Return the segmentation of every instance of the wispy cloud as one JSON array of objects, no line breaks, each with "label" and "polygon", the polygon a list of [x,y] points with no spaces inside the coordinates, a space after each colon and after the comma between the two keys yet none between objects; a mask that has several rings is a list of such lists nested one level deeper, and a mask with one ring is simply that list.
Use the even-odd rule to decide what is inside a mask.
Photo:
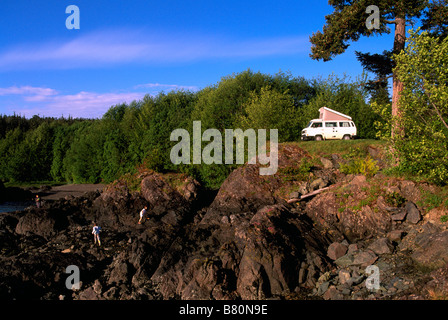
[{"label": "wispy cloud", "polygon": [[145,88],[154,89],[157,91],[170,91],[174,90],[174,91],[178,90],[197,91],[199,90],[199,87],[195,86],[191,86],[174,84],[169,84],[151,83],[147,83],[145,84],[141,84],[134,87],[136,89]]},{"label": "wispy cloud", "polygon": [[36,87],[28,86],[19,86],[21,87],[14,86],[10,86],[12,87],[4,88],[0,88],[0,96],[13,95],[23,95],[27,96],[28,95],[45,97],[57,94],[58,93],[56,90],[49,88]]},{"label": "wispy cloud", "polygon": [[27,86],[19,87],[0,88],[0,97],[12,96],[16,98],[13,106],[8,107],[9,111],[29,117],[36,115],[55,117],[66,116],[90,118],[100,118],[111,106],[123,103],[129,103],[135,100],[139,100],[143,98],[145,94],[140,92],[132,92],[118,93],[110,92],[106,93],[88,92],[84,91],[74,94],[60,94],[57,90],[49,88],[43,88]]},{"label": "wispy cloud", "polygon": [[301,36],[253,39],[235,39],[218,35],[214,36],[193,34],[159,34],[134,30],[108,30],[94,32],[84,35],[72,40],[49,41],[37,43],[26,43],[0,51],[0,70],[35,68],[70,68],[103,66],[109,64],[119,64],[135,62],[142,63],[159,63],[182,62],[207,59],[246,58],[279,55],[290,55],[308,51],[309,44],[308,37]]},{"label": "wispy cloud", "polygon": [[[28,117],[35,115],[54,117],[67,116],[89,118],[100,118],[111,106],[123,103],[130,103],[135,100],[141,100],[147,94],[155,95],[162,91],[185,90],[196,91],[200,89],[196,86],[172,84],[147,83],[134,86],[132,90],[125,92],[109,92],[103,93],[83,91],[73,94],[64,94],[55,89],[43,87],[23,86],[13,86],[5,88],[0,88],[0,105],[0,112],[6,108],[1,98],[8,99],[9,103],[14,102],[7,107],[9,113],[15,112]],[[144,91],[139,89],[149,89]]]},{"label": "wispy cloud", "polygon": [[[71,115],[77,117],[96,118],[100,118],[111,106],[123,103],[129,103],[133,101],[142,99],[144,95],[143,93],[135,93],[131,92],[127,93],[107,93],[85,92],[83,91],[75,94],[51,96],[41,100],[41,113],[39,114],[58,116],[69,113]],[[37,108],[35,108],[34,113]]]}]

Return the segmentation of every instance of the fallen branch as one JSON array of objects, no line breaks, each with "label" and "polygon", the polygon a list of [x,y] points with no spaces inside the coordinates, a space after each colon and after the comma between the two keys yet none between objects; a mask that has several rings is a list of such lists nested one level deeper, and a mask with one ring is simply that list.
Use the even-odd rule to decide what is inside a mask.
[{"label": "fallen branch", "polygon": [[310,193],[303,195],[299,198],[294,198],[287,201],[289,203],[293,203],[298,202],[302,200],[318,194],[330,188],[331,187],[326,187],[314,191]]}]

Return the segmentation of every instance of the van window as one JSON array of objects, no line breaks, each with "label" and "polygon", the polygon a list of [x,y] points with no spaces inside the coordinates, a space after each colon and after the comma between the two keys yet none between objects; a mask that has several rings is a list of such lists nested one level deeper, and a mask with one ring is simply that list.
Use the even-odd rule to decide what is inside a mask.
[{"label": "van window", "polygon": [[337,127],[337,122],[326,122],[325,125],[325,127]]},{"label": "van window", "polygon": [[350,127],[350,123],[348,122],[339,122],[339,126],[342,127]]},{"label": "van window", "polygon": [[352,121],[351,123],[351,126],[354,127],[355,127],[355,125]]},{"label": "van window", "polygon": [[322,127],[322,123],[320,122],[316,122],[312,124],[311,127],[313,128],[317,128]]}]

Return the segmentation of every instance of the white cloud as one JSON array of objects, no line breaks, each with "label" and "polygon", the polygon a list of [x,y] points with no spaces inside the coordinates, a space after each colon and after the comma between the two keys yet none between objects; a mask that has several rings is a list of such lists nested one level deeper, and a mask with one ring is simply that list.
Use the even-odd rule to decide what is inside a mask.
[{"label": "white cloud", "polygon": [[[4,101],[0,100],[0,114],[3,112],[10,113],[14,112],[29,117],[36,115],[54,117],[67,116],[89,118],[100,118],[112,106],[123,103],[129,104],[133,101],[141,100],[147,94],[155,96],[161,91],[184,90],[196,91],[200,89],[196,86],[181,85],[175,84],[147,83],[134,86],[132,91],[124,92],[109,92],[103,93],[84,91],[72,94],[64,94],[52,88],[27,86],[12,86],[5,88],[0,88],[0,97]],[[149,89],[150,92],[140,89]]]},{"label": "white cloud", "polygon": [[217,35],[211,36],[200,34],[157,34],[145,31],[124,30],[110,30],[93,32],[89,34],[80,36],[74,40],[50,41],[38,43],[26,43],[0,52],[0,70],[36,68],[53,68],[62,69],[82,67],[95,67],[110,64],[119,64],[135,62],[142,63],[159,63],[184,62],[193,60],[235,58],[248,58],[277,55],[291,55],[308,51],[309,43],[308,37],[301,36],[253,39],[234,39]]},{"label": "white cloud", "polygon": [[143,98],[145,94],[140,92],[134,92],[116,93],[112,92],[106,93],[88,92],[84,91],[74,94],[60,94],[56,89],[26,86],[18,87],[0,88],[0,96],[10,96],[18,98],[14,103],[15,107],[8,107],[8,109],[14,108],[14,110],[8,110],[29,117],[36,115],[55,117],[66,116],[90,118],[100,118],[111,106],[123,103],[130,103],[135,100],[139,100]]},{"label": "white cloud", "polygon": [[142,93],[105,93],[85,92],[83,91],[76,94],[68,95],[59,95],[50,97],[46,100],[42,101],[44,104],[44,109],[42,114],[51,114],[55,116],[69,113],[75,117],[98,118],[102,116],[111,106],[123,103],[130,103],[134,100],[139,100],[143,98],[144,94]]},{"label": "white cloud", "polygon": [[135,86],[136,89],[141,88],[145,88],[156,89],[159,91],[165,90],[169,91],[176,90],[181,90],[198,91],[200,87],[194,86],[189,86],[174,84],[168,84],[152,83],[148,83],[146,84],[142,84]]},{"label": "white cloud", "polygon": [[30,95],[41,96],[45,97],[48,96],[55,95],[58,93],[56,90],[49,88],[36,87],[28,86],[19,86],[21,87],[14,86],[10,86],[12,87],[4,88],[0,88],[0,96],[13,95]]}]

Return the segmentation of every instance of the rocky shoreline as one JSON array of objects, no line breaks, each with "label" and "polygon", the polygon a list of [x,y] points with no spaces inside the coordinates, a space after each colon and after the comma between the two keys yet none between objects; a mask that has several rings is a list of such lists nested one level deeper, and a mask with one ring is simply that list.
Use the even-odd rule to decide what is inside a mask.
[{"label": "rocky shoreline", "polygon": [[[131,192],[123,182],[106,186],[103,191],[90,191],[79,197],[50,201],[41,208],[29,208],[25,211],[0,214],[1,266],[0,299],[93,300],[133,299],[138,300],[182,299],[209,300],[261,299],[306,300],[445,299],[447,286],[448,232],[440,218],[443,212],[437,208],[427,208],[422,198],[435,190],[431,185],[386,177],[380,174],[373,177],[341,174],[337,167],[340,159],[336,156],[331,159],[322,159],[322,165],[314,168],[306,181],[296,181],[281,174],[274,176],[260,176],[257,165],[245,165],[233,171],[217,193],[206,191],[193,179],[183,175],[176,185],[158,173],[142,174],[139,191]],[[295,146],[283,146],[279,151],[279,172],[286,172],[307,157],[307,153]],[[76,265],[80,271],[80,289],[67,288],[66,267]],[[94,220],[102,227],[102,246],[95,246],[91,232]],[[305,200],[289,203],[289,199],[305,194],[320,188],[329,188]],[[149,205],[149,219],[138,226],[138,214],[144,205]],[[370,267],[375,265],[379,281],[375,283]]]}]

